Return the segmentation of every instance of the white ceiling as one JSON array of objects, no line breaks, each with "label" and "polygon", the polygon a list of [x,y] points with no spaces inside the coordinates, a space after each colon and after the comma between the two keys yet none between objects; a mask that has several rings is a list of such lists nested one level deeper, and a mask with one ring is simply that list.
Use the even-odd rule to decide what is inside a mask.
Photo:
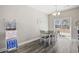
[{"label": "white ceiling", "polygon": [[62,11],[67,10],[72,8],[79,7],[76,5],[30,5],[30,7],[34,8],[43,12],[47,14],[49,14],[57,10],[56,9],[59,11]]}]

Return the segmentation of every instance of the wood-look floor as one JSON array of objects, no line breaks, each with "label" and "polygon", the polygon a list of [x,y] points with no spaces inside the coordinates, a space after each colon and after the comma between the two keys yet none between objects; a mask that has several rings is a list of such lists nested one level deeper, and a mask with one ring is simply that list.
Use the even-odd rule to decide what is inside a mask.
[{"label": "wood-look floor", "polygon": [[56,52],[54,48],[53,50],[53,45],[51,45],[47,47],[45,47],[39,44],[39,40],[32,42],[28,44],[26,44],[18,48],[17,50],[11,51],[8,53],[55,53]]},{"label": "wood-look floor", "polygon": [[[57,49],[54,44],[51,45],[47,47],[43,47],[45,46],[39,44],[40,41],[38,40],[27,44],[25,44],[21,46],[16,50],[11,51],[7,52],[4,51],[4,52],[1,53],[58,53],[57,50]],[[79,46],[78,48],[78,53],[79,51]]]}]

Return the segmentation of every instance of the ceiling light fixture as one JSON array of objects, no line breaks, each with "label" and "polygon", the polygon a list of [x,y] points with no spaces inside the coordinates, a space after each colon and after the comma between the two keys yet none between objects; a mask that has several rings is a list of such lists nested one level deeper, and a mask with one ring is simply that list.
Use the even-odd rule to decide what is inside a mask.
[{"label": "ceiling light fixture", "polygon": [[59,16],[61,14],[59,10],[58,12],[57,5],[56,8],[55,12],[52,13],[53,16]]},{"label": "ceiling light fixture", "polygon": [[59,12],[55,12],[51,14],[54,16],[56,16],[62,14]]}]

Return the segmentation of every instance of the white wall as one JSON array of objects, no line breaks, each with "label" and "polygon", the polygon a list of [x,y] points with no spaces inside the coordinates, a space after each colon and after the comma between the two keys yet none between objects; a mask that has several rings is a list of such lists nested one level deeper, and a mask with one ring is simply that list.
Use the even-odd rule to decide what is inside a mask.
[{"label": "white wall", "polygon": [[3,19],[4,18],[8,20],[16,19],[17,26],[18,36],[19,37],[18,41],[19,43],[26,42],[30,40],[32,40],[32,38],[38,37],[40,34],[40,30],[44,30],[47,31],[48,29],[48,15],[45,14],[39,11],[27,6],[0,6],[1,11],[0,12],[0,17]]}]

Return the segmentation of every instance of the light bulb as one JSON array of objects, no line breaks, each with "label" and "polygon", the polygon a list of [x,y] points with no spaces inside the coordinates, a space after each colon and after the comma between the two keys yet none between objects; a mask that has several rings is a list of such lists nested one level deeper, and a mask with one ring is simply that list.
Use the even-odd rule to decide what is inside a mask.
[{"label": "light bulb", "polygon": [[59,15],[60,15],[60,12],[56,13]]},{"label": "light bulb", "polygon": [[58,14],[56,13],[51,14],[55,16]]}]

